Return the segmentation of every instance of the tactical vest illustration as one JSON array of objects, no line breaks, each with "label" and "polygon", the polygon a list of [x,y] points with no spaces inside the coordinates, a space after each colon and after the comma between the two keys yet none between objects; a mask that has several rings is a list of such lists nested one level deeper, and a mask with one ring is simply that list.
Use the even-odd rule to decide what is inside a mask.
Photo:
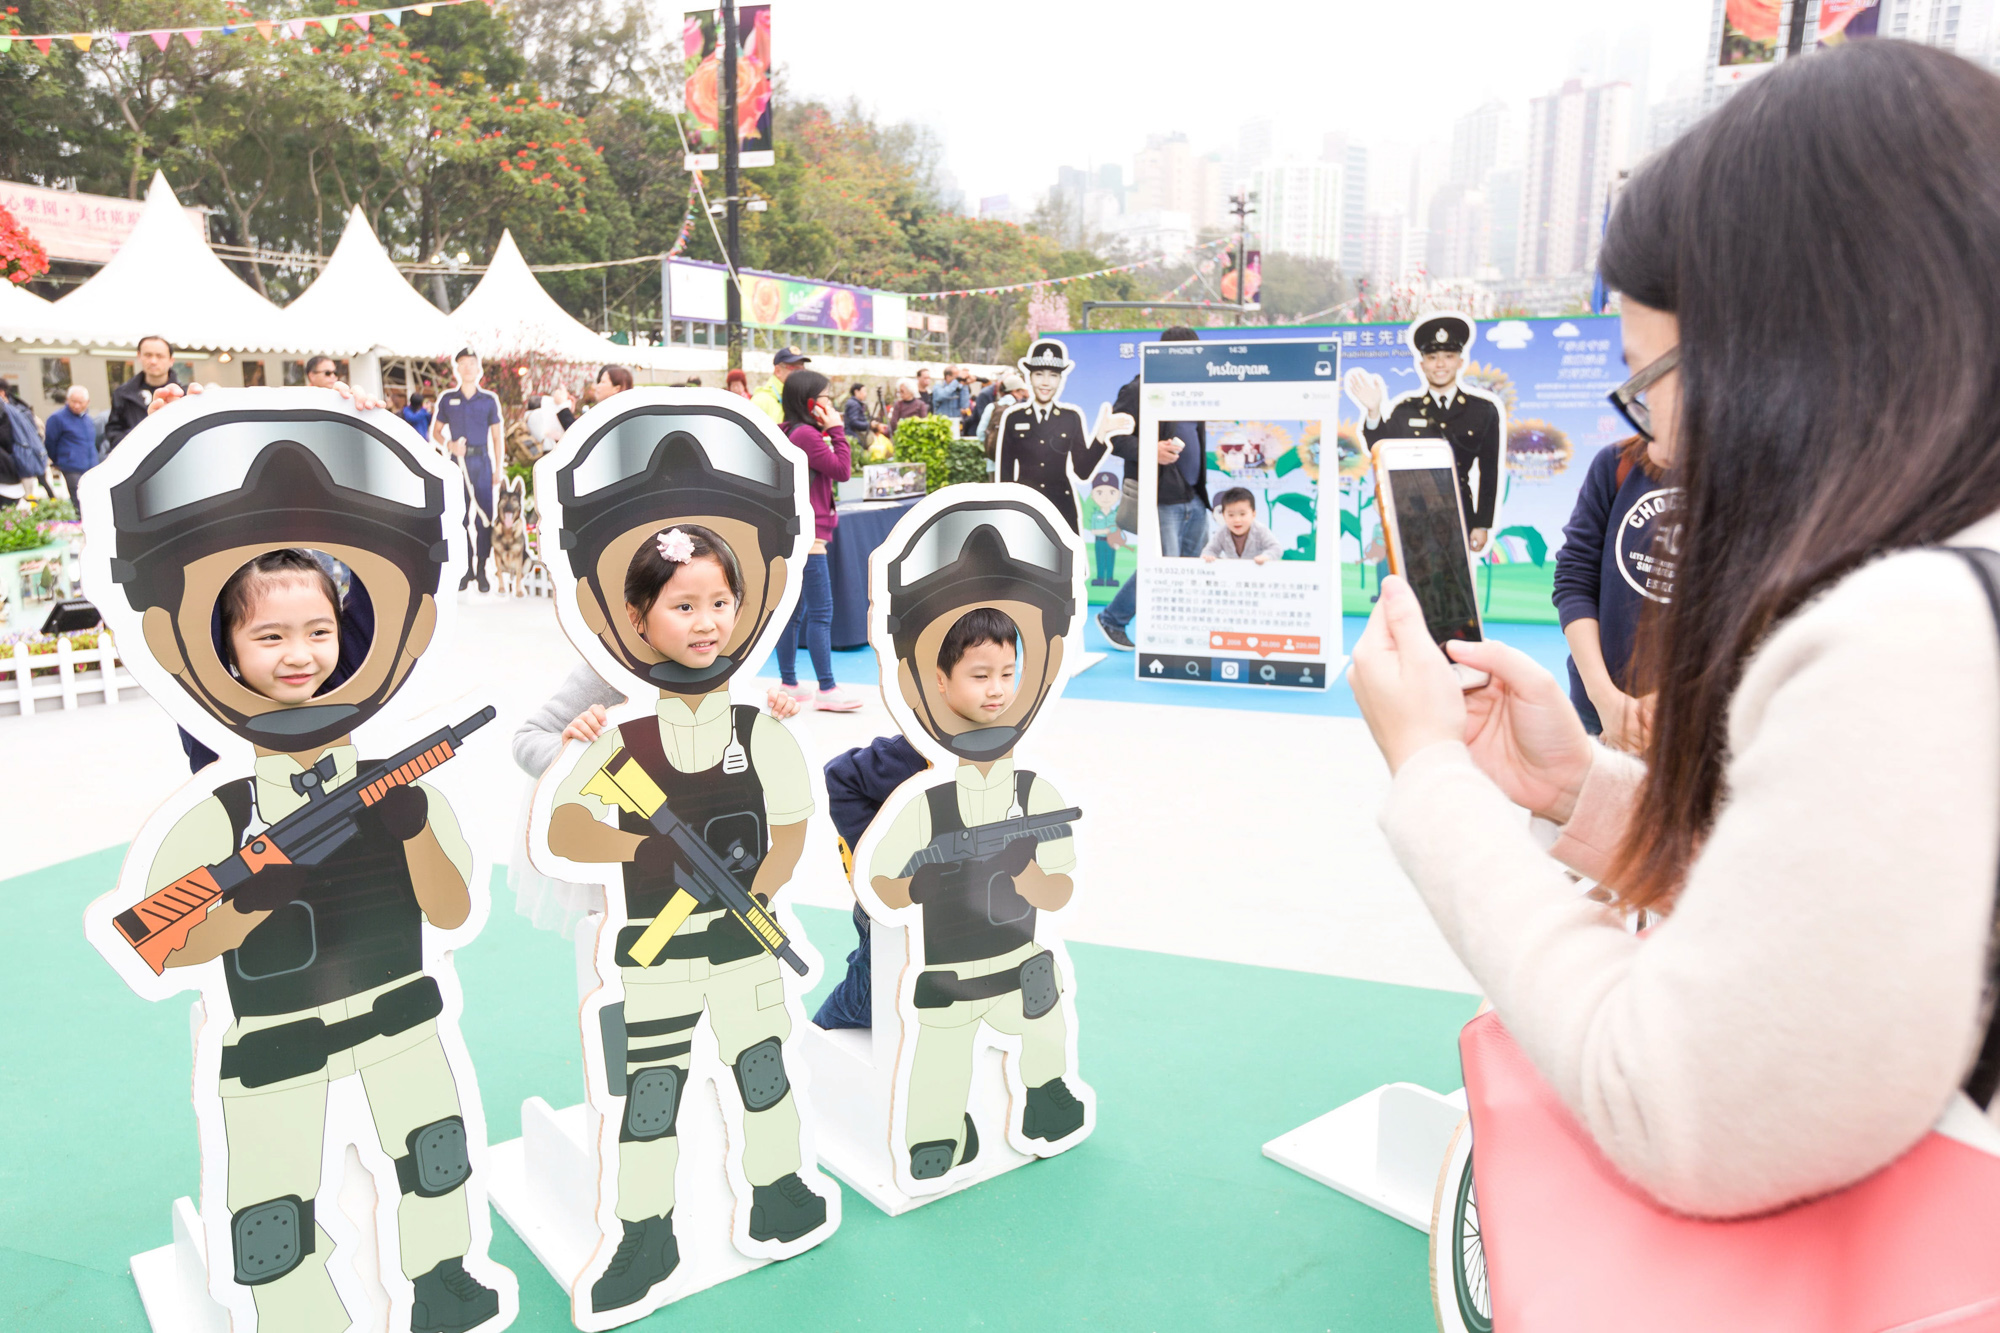
[{"label": "tactical vest illustration", "polygon": [[[657,714],[619,725],[622,744],[666,796],[668,808],[734,866],[732,874],[747,893],[770,846],[764,792],[749,751],[749,738],[759,710],[752,705],[731,706],[731,744],[720,761],[705,770],[683,773],[666,760]],[[763,952],[748,931],[720,908],[696,912],[661,957],[704,957],[716,963]],[[663,909],[677,887],[672,874],[647,873],[628,861],[622,870],[627,915],[633,922],[647,922]],[[652,833],[648,819],[633,812],[620,810],[618,828],[643,835]],[[630,965],[624,952],[642,928],[629,927],[620,936],[620,962]],[[730,773],[732,750],[742,759],[741,771]],[[707,921],[706,942],[698,940],[703,921]]]},{"label": "tactical vest illustration", "polygon": [[[422,971],[421,916],[402,841],[390,834],[375,811],[364,809],[356,815],[357,833],[319,865],[304,867],[304,885],[299,897],[270,913],[237,947],[221,955],[233,1012],[239,1017],[279,1015],[329,1003]],[[235,844],[241,845],[254,808],[254,778],[227,784],[215,792],[228,814]]]},{"label": "tactical vest illustration", "polygon": [[[1016,892],[1008,866],[1018,863],[1019,853],[1010,848],[992,858],[919,866],[912,887],[913,900],[922,902],[925,965],[932,966],[996,957],[1028,944],[1034,937],[1036,909]],[[967,828],[959,809],[956,783],[946,783],[926,790],[932,838]],[[1015,804],[1025,812],[1035,774],[1024,770],[1015,773]]]}]

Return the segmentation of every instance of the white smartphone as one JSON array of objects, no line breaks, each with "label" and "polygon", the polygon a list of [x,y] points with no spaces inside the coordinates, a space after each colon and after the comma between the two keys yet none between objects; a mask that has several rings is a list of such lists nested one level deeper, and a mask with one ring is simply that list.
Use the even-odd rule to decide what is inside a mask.
[{"label": "white smartphone", "polygon": [[[1391,569],[1404,578],[1417,596],[1431,637],[1441,645],[1450,640],[1481,641],[1483,633],[1454,457],[1450,445],[1437,439],[1383,440],[1374,449],[1375,474]],[[1488,674],[1455,662],[1452,666],[1464,690],[1487,684]]]}]

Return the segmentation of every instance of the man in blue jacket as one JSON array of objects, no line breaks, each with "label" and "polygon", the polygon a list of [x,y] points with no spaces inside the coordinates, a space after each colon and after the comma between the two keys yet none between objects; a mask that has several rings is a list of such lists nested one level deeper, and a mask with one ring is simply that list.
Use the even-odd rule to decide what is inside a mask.
[{"label": "man in blue jacket", "polygon": [[99,461],[95,426],[88,413],[90,393],[86,387],[73,384],[68,391],[64,407],[50,413],[44,427],[44,444],[50,460],[61,472],[73,503],[78,498],[81,475]]}]

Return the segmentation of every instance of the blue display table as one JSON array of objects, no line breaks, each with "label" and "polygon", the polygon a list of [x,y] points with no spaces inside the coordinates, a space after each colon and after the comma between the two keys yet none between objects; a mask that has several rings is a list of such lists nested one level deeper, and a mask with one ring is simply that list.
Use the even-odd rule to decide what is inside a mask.
[{"label": "blue display table", "polygon": [[896,502],[861,502],[837,505],[838,525],[828,545],[828,561],[833,599],[832,644],[836,650],[863,647],[868,643],[869,558],[901,517],[917,500]]}]

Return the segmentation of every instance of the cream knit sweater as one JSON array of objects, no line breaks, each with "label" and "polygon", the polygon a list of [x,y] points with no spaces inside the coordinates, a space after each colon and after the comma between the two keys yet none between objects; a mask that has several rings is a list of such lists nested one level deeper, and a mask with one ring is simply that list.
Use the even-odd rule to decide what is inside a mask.
[{"label": "cream knit sweater", "polygon": [[[1716,1217],[1756,1212],[1848,1184],[1892,1161],[1931,1128],[1970,1069],[1979,1044],[1985,961],[2000,853],[2000,659],[1993,616],[1971,572],[1958,556],[1916,551],[1878,560],[1842,580],[1775,629],[1748,664],[1730,709],[1726,801],[1669,917],[1643,940],[1626,933],[1606,910],[1579,896],[1556,862],[1598,877],[1631,817],[1640,765],[1600,749],[1571,821],[1549,853],[1459,743],[1436,744],[1413,756],[1396,776],[1381,822],[1394,850],[1451,943],[1522,1048],[1616,1166],[1668,1206]],[[2000,515],[1956,540],[2000,549]]]}]

